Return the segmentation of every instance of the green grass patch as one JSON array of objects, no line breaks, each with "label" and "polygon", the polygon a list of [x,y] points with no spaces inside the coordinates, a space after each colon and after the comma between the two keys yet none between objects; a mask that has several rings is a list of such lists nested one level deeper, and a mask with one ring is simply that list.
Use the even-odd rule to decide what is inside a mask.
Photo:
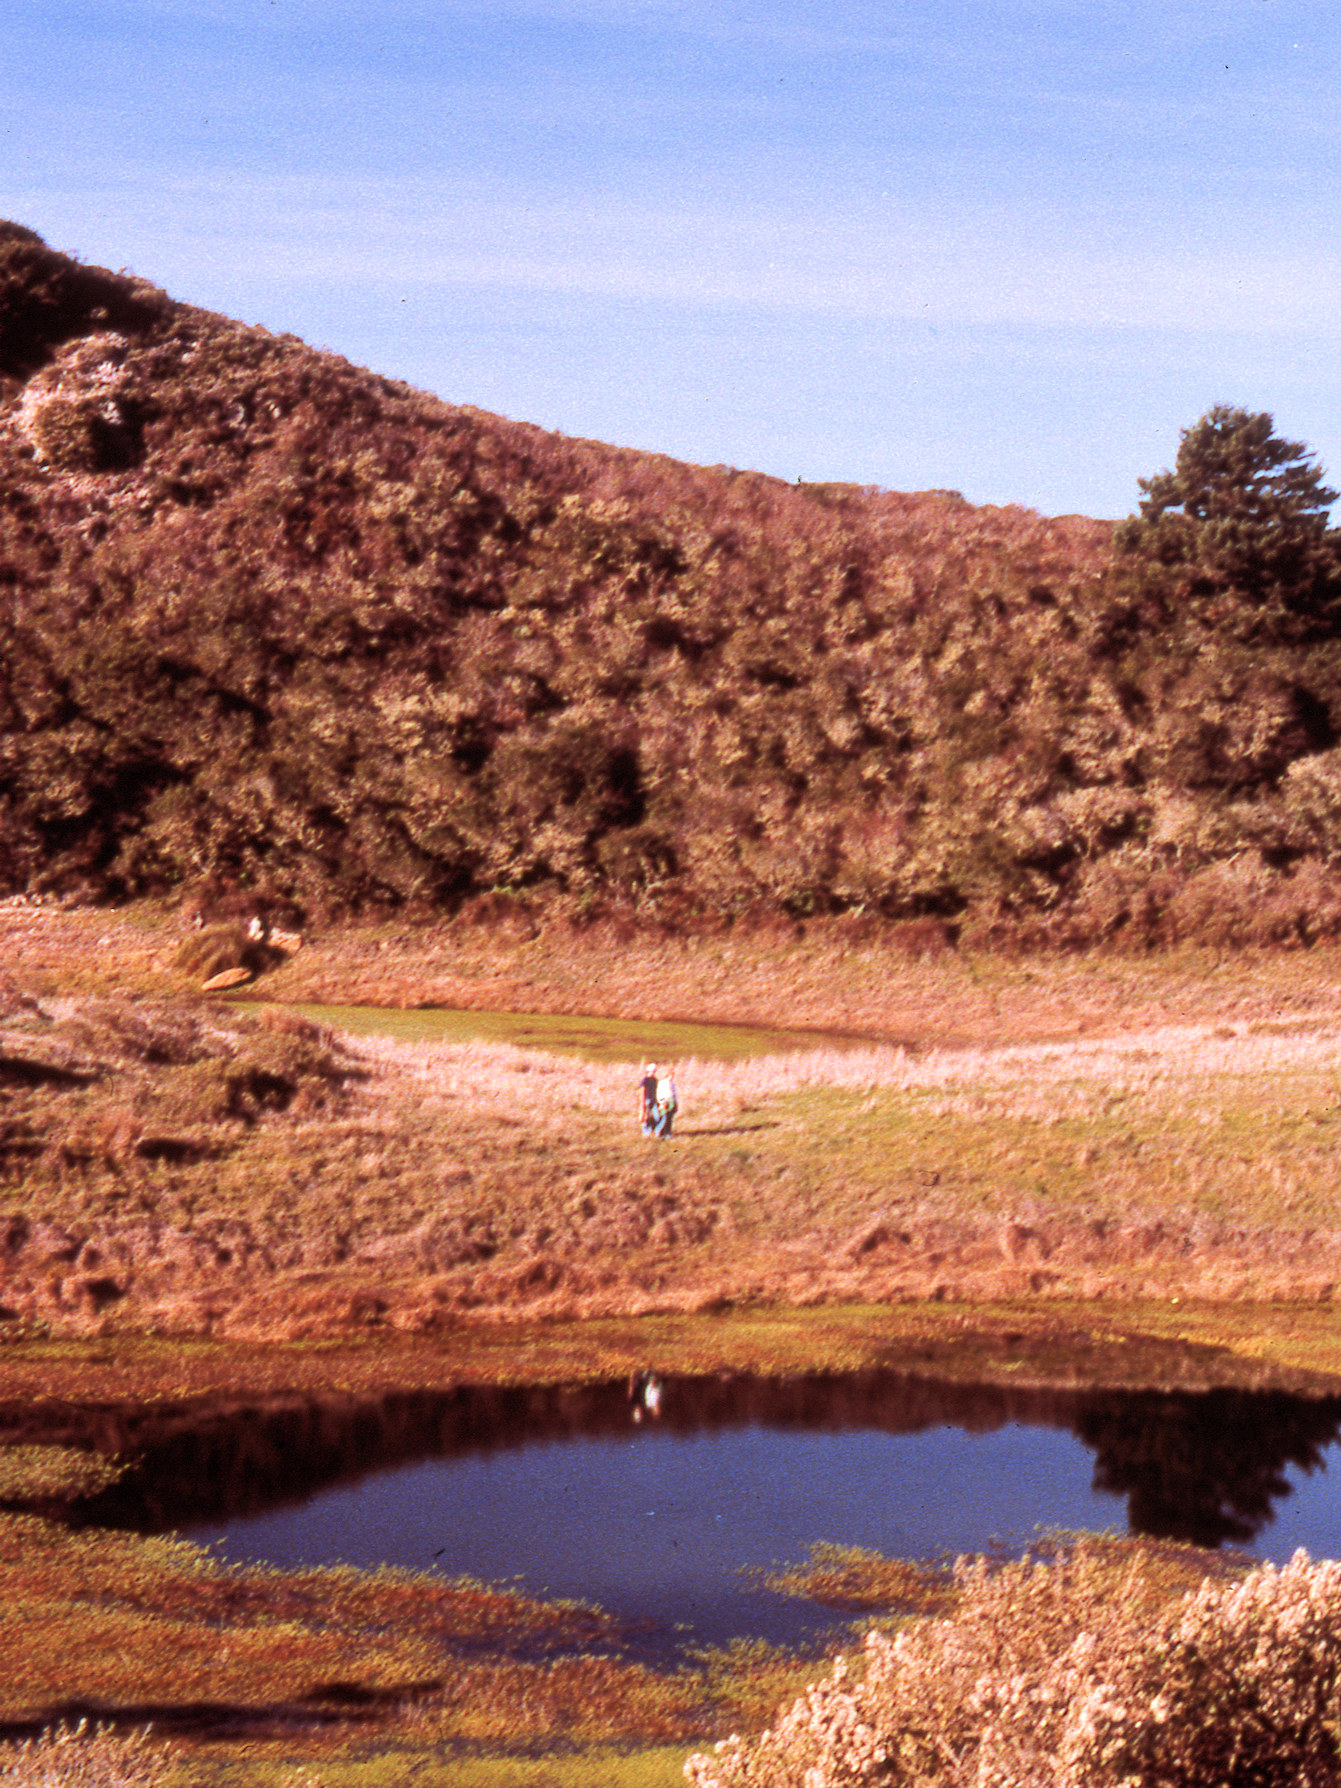
[{"label": "green grass patch", "polygon": [[104,1458],[93,1452],[57,1445],[16,1445],[0,1448],[0,1503],[45,1500],[74,1501],[96,1495],[117,1481],[129,1468],[129,1463]]},{"label": "green grass patch", "polygon": [[314,1021],[357,1035],[389,1037],[401,1042],[504,1043],[520,1048],[607,1062],[697,1058],[726,1060],[842,1044],[845,1040],[824,1032],[738,1025],[720,1025],[443,1008],[401,1009],[366,1006],[302,1005],[291,1009]]}]

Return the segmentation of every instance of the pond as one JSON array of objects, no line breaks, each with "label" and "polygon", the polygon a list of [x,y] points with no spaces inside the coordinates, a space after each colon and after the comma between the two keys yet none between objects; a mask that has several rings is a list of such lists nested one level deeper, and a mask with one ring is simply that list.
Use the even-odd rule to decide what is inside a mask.
[{"label": "pond", "polygon": [[205,1416],[186,1407],[100,1412],[99,1450],[139,1455],[136,1471],[77,1512],[80,1521],[183,1534],[218,1545],[229,1560],[294,1565],[331,1562],[430,1569],[595,1601],[632,1625],[648,1655],[745,1636],[802,1642],[833,1621],[831,1612],[763,1589],[756,1574],[828,1540],[912,1558],[1027,1544],[1039,1526],[1127,1531],[1217,1546],[1232,1544],[1280,1561],[1301,1544],[1320,1557],[1341,1554],[1341,1401],[1227,1391],[1176,1394],[1010,1390],[871,1372],[775,1380],[666,1378],[648,1396],[646,1383],[422,1393],[228,1408]]}]

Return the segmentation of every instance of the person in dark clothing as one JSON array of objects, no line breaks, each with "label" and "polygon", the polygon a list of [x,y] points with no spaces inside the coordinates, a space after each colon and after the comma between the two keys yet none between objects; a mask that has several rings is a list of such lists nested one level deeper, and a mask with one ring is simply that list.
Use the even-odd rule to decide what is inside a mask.
[{"label": "person in dark clothing", "polygon": [[640,1082],[640,1123],[642,1134],[648,1136],[652,1135],[656,1120],[658,1069],[656,1064],[648,1063],[643,1066]]}]

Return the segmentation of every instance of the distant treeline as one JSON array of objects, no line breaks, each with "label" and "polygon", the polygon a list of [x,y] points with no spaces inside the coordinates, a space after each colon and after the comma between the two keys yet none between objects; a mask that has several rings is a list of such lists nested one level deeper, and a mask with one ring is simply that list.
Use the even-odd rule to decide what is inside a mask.
[{"label": "distant treeline", "polygon": [[1341,934],[1341,646],[1328,609],[1330,535],[1314,557],[1308,613],[1272,602],[1161,523],[1114,540],[1109,523],[842,485],[802,485],[574,440],[431,398],[299,343],[173,302],[144,283],[73,263],[18,226],[0,224],[0,888],[116,898],[210,886],[256,888],[321,911],[448,908],[498,890],[575,913],[636,909],[677,924],[858,910],[891,921],[930,920],[982,942],[1283,941]]}]

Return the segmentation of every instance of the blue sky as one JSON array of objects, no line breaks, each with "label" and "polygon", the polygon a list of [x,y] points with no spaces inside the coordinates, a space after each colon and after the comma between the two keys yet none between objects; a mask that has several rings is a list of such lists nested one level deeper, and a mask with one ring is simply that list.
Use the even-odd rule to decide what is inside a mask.
[{"label": "blue sky", "polygon": [[1137,478],[1172,462],[1179,431],[1217,400],[1268,410],[1341,478],[1341,14],[1330,0],[1001,0],[828,0],[489,0],[87,0],[13,0],[0,18],[0,210],[89,261],[136,270],[181,298],[298,335],[445,396],[570,432],[795,477],[962,489],[971,499],[1118,516],[1135,505]]}]

